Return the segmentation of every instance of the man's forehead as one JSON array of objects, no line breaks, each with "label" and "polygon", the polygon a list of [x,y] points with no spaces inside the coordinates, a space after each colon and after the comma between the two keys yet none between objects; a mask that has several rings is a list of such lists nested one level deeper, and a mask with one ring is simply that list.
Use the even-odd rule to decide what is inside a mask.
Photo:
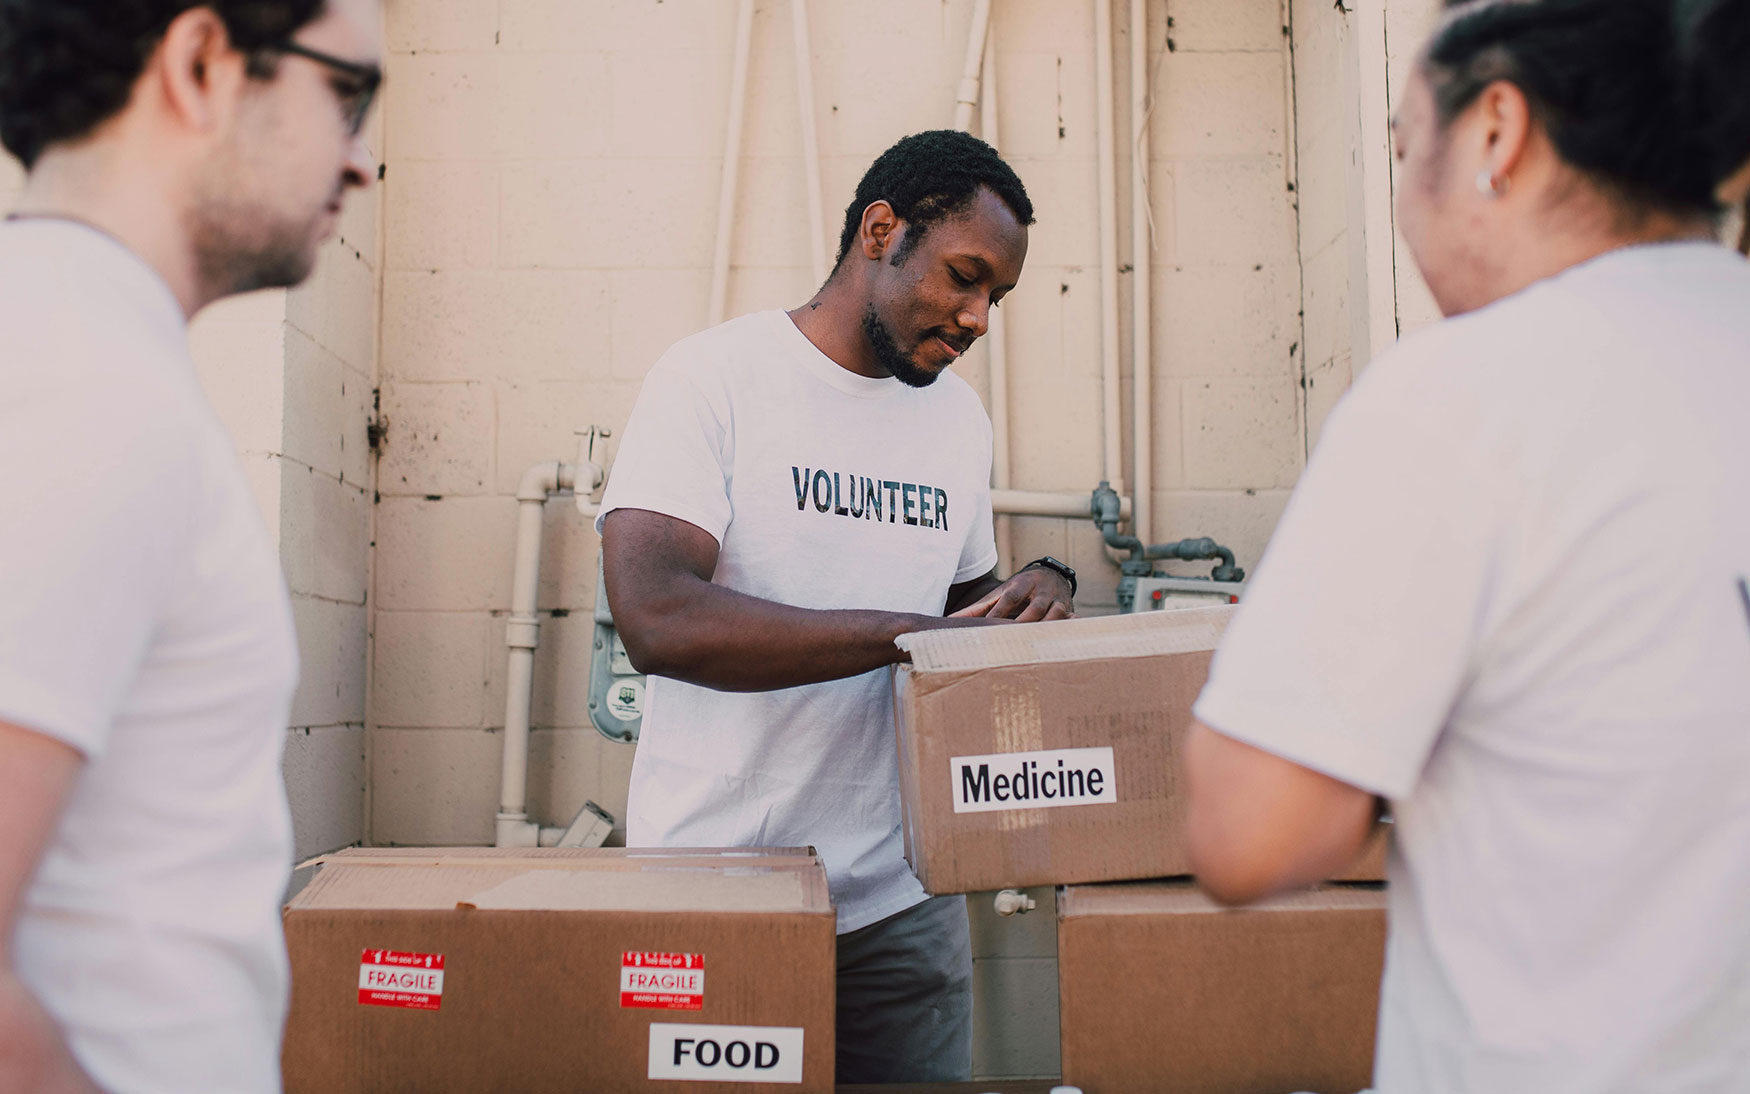
[{"label": "man's forehead", "polygon": [[982,187],[963,208],[950,213],[931,229],[930,234],[940,236],[938,245],[943,251],[956,248],[981,251],[999,249],[1026,239],[1027,230],[1014,213],[994,192]]},{"label": "man's forehead", "polygon": [[380,0],[326,0],[322,12],[295,36],[314,48],[328,49],[343,58],[361,63],[373,63],[380,60],[383,48],[382,35],[383,19]]}]

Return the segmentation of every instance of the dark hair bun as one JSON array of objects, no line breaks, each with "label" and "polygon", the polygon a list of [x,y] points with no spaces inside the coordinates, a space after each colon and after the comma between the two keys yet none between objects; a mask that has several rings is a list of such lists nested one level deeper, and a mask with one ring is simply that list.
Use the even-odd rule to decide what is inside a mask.
[{"label": "dark hair bun", "polygon": [[1741,169],[1750,159],[1750,0],[1678,0],[1676,6],[1677,46],[1683,81],[1683,102],[1691,123],[1708,149],[1710,174],[1716,185]]},{"label": "dark hair bun", "polygon": [[[1562,158],[1629,202],[1683,215],[1714,210],[1714,155],[1683,107],[1684,72],[1678,61],[1672,0],[1523,0],[1454,4],[1427,49],[1426,65],[1442,124],[1467,107],[1492,82],[1505,79],[1520,88]],[[1725,0],[1720,6],[1740,6],[1745,0]]]}]

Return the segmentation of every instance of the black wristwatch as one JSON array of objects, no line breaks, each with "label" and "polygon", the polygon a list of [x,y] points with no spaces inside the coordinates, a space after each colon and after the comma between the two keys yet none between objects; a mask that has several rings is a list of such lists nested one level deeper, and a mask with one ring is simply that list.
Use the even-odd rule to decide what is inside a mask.
[{"label": "black wristwatch", "polygon": [[1061,561],[1051,556],[1044,556],[1026,564],[1020,569],[1024,570],[1035,567],[1042,567],[1050,569],[1058,573],[1066,579],[1070,585],[1072,600],[1076,592],[1077,586],[1077,578],[1075,570]]}]

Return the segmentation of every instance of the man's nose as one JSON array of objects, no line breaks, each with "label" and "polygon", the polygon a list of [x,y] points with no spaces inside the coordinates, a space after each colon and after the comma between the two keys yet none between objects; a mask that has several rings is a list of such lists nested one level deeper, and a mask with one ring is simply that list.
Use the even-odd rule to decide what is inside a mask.
[{"label": "man's nose", "polygon": [[957,317],[958,325],[971,333],[975,337],[982,337],[988,329],[989,301],[981,300],[963,306]]},{"label": "man's nose", "polygon": [[377,164],[374,157],[366,146],[362,134],[352,137],[347,150],[347,155],[343,165],[343,179],[346,185],[361,188],[367,187],[376,176]]}]

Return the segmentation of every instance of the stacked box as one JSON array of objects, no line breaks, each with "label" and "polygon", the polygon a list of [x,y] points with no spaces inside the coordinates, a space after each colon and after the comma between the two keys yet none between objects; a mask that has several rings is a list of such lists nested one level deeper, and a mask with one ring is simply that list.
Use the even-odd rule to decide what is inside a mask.
[{"label": "stacked box", "polygon": [[[897,667],[893,675],[905,854],[927,892],[945,894],[1017,887],[1168,877],[1190,873],[1185,834],[1182,744],[1215,649],[1235,608],[1223,606],[1005,627],[944,629],[902,637],[913,663]],[[1341,880],[1383,878],[1383,838]]]},{"label": "stacked box", "polygon": [[358,1091],[479,1092],[747,1091],[751,1088],[831,1092],[834,1060],[835,922],[824,869],[812,850],[766,849],[732,851],[453,848],[355,850],[330,856],[284,912],[294,983],[283,1058],[287,1094]]},{"label": "stacked box", "polygon": [[1349,1094],[1369,1086],[1386,932],[1385,894],[1377,888],[1328,887],[1294,894],[1240,909],[1220,908],[1185,881],[1065,887],[1059,894],[1058,921],[1063,1080],[1091,1094],[1281,1094],[1292,1091]]}]

